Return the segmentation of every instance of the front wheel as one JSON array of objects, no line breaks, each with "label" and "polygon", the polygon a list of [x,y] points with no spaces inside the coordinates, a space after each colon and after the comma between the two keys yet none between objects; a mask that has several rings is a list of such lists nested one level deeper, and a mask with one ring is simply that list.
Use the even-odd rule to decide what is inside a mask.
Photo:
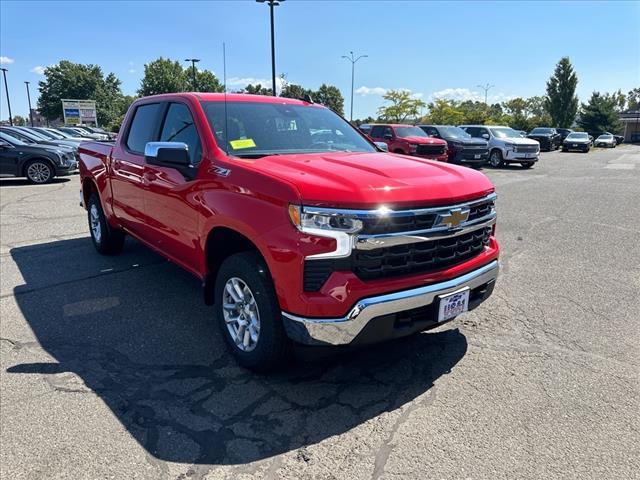
[{"label": "front wheel", "polygon": [[490,166],[494,168],[498,168],[502,166],[503,165],[503,161],[502,154],[499,150],[496,150],[492,151],[489,158],[489,162]]},{"label": "front wheel", "polygon": [[98,195],[94,193],[90,198],[87,206],[88,212],[88,219],[91,237],[94,246],[99,253],[106,255],[116,254],[121,252],[124,246],[125,234],[120,230],[110,226],[107,221]]},{"label": "front wheel", "polygon": [[29,181],[34,184],[44,184],[49,183],[53,180],[54,174],[52,166],[45,160],[41,160],[33,160],[28,163],[25,168],[26,176]]},{"label": "front wheel", "polygon": [[532,167],[534,163],[535,162],[521,162],[521,166],[526,169],[528,169]]},{"label": "front wheel", "polygon": [[216,319],[223,337],[230,351],[240,365],[256,371],[267,371],[275,369],[284,363],[289,353],[290,342],[284,330],[280,309],[273,284],[264,261],[256,252],[244,252],[230,256],[224,260],[218,271],[215,284],[215,305]]}]

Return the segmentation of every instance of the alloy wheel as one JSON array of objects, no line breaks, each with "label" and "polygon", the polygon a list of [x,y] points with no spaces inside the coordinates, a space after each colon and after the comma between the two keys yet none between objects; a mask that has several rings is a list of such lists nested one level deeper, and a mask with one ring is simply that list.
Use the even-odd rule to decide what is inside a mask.
[{"label": "alloy wheel", "polygon": [[91,233],[96,243],[100,244],[102,235],[101,229],[100,216],[97,206],[94,203],[90,208],[90,223]]},{"label": "alloy wheel", "polygon": [[223,315],[227,330],[233,342],[241,351],[249,352],[255,349],[258,343],[260,331],[260,317],[257,303],[252,291],[246,283],[241,279],[237,277],[233,277],[226,281],[223,293]]},{"label": "alloy wheel", "polygon": [[49,166],[44,163],[40,162],[34,162],[29,165],[27,169],[27,177],[35,183],[46,183],[50,179],[51,175],[51,170]]}]

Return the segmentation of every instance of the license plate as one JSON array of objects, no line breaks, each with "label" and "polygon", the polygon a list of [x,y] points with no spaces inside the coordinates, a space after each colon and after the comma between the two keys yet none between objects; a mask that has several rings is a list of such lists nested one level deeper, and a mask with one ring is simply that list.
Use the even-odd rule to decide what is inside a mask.
[{"label": "license plate", "polygon": [[535,155],[531,153],[527,153],[525,156],[525,158],[531,158]]},{"label": "license plate", "polygon": [[442,322],[450,319],[468,311],[469,292],[471,291],[466,286],[465,288],[453,293],[439,296],[439,305],[438,322]]},{"label": "license plate", "polygon": [[576,147],[579,145],[576,144],[572,144],[572,147]]},{"label": "license plate", "polygon": [[481,155],[479,154],[475,154],[474,157],[474,159],[480,159],[481,157]]}]

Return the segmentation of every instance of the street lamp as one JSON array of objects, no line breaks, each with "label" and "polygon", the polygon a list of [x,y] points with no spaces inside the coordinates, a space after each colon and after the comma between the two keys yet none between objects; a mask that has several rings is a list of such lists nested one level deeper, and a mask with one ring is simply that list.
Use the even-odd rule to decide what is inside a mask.
[{"label": "street lamp", "polygon": [[284,0],[255,0],[259,3],[267,3],[270,8],[270,17],[271,39],[271,49],[272,71],[272,84],[273,96],[276,96],[276,78],[275,55],[275,50],[274,27],[274,7],[280,5]]},{"label": "street lamp", "polygon": [[354,77],[355,65],[358,60],[369,57],[366,55],[361,55],[356,58],[354,55],[353,51],[350,51],[350,56],[343,55],[342,58],[346,59],[351,62],[352,67],[351,76],[351,90],[350,113],[350,121],[353,121],[353,111]]},{"label": "street lamp", "polygon": [[31,105],[30,95],[29,86],[30,82],[29,81],[25,81],[27,93],[28,100],[29,114],[31,127],[34,127],[33,115]]},{"label": "street lamp", "polygon": [[1,68],[3,75],[5,85],[5,89],[7,98],[7,102],[9,115],[9,122],[12,127],[13,125],[13,120],[11,110],[9,95],[8,86],[6,78],[6,72],[9,70],[5,68]]},{"label": "street lamp", "polygon": [[189,58],[184,60],[187,62],[191,62],[192,64],[192,82],[193,92],[197,91],[196,78],[196,68],[195,64],[201,60],[199,59],[193,58]]},{"label": "street lamp", "polygon": [[496,86],[488,83],[485,85],[477,85],[477,86],[485,91],[485,102],[483,103],[487,104],[487,98],[488,90]]}]

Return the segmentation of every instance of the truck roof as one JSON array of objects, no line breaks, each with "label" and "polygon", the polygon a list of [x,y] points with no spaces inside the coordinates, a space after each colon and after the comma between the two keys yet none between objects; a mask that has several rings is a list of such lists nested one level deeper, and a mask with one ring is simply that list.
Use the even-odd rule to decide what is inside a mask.
[{"label": "truck roof", "polygon": [[145,97],[143,99],[156,99],[182,97],[195,97],[198,101],[219,102],[224,102],[226,97],[226,102],[249,102],[272,103],[284,104],[305,105],[317,105],[302,100],[283,97],[235,93],[214,93],[192,92],[183,92],[179,93],[162,94]]}]

